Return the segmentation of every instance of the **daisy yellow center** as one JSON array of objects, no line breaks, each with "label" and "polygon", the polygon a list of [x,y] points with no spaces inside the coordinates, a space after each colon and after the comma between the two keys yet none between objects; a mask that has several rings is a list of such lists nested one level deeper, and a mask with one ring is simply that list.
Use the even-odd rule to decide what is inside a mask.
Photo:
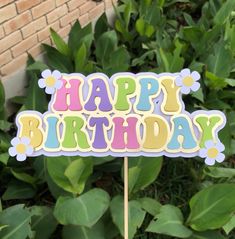
[{"label": "daisy yellow center", "polygon": [[207,154],[209,158],[216,158],[219,152],[216,148],[210,148],[207,153]]},{"label": "daisy yellow center", "polygon": [[194,81],[192,77],[190,76],[186,76],[183,80],[183,84],[188,87],[191,87],[193,85]]},{"label": "daisy yellow center", "polygon": [[26,151],[26,146],[23,144],[18,144],[16,147],[16,151],[20,154],[24,154]]},{"label": "daisy yellow center", "polygon": [[50,87],[54,86],[54,85],[56,81],[56,79],[52,76],[50,76],[46,78],[45,81],[46,86]]}]

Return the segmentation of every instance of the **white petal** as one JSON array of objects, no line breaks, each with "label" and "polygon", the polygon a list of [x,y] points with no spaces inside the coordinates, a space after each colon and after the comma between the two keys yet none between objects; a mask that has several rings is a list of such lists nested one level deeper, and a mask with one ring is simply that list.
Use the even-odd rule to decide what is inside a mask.
[{"label": "white petal", "polygon": [[52,73],[52,76],[56,78],[56,79],[60,79],[62,75],[61,74],[58,70],[54,70]]},{"label": "white petal", "polygon": [[221,152],[225,150],[225,146],[220,142],[217,142],[216,144],[216,148],[217,148],[219,152]]},{"label": "white petal", "polygon": [[207,150],[205,148],[201,148],[203,149],[200,149],[199,154],[200,157],[202,158],[206,158],[207,154]]},{"label": "white petal", "polygon": [[8,150],[9,155],[13,157],[17,154],[16,149],[15,147],[10,147]]},{"label": "white petal", "polygon": [[42,78],[38,80],[38,84],[40,88],[44,88],[46,86],[45,81],[46,80]]},{"label": "white petal", "polygon": [[191,75],[195,81],[198,81],[200,79],[200,75],[197,71],[193,71],[191,74]]},{"label": "white petal", "polygon": [[181,70],[181,73],[180,71],[181,76],[185,77],[190,75],[190,71],[187,67],[186,69]]},{"label": "white petal", "polygon": [[214,142],[211,140],[209,140],[205,142],[205,146],[208,150],[209,149],[213,147],[215,147]]},{"label": "white petal", "polygon": [[16,157],[17,161],[24,161],[26,159],[26,155],[24,154],[18,154]]},{"label": "white petal", "polygon": [[32,155],[33,151],[34,151],[32,146],[28,146],[26,150],[26,154],[28,155]]},{"label": "white petal", "polygon": [[184,94],[189,94],[190,90],[190,88],[185,86],[182,86],[181,88],[181,92]]},{"label": "white petal", "polygon": [[215,159],[213,159],[208,157],[205,159],[205,163],[210,166],[214,165],[215,163]]},{"label": "white petal", "polygon": [[29,145],[30,143],[30,139],[27,137],[22,137],[21,140],[22,143],[26,145]]},{"label": "white petal", "polygon": [[191,90],[195,92],[199,90],[198,89],[200,88],[200,83],[196,82],[192,85]]},{"label": "white petal", "polygon": [[44,78],[46,78],[51,75],[51,70],[47,69],[45,70],[41,73],[41,76]]},{"label": "white petal", "polygon": [[55,88],[53,87],[46,87],[45,93],[46,92],[48,94],[53,94],[55,92]]},{"label": "white petal", "polygon": [[12,145],[15,146],[20,143],[20,139],[17,137],[16,137],[12,139],[11,142]]},{"label": "white petal", "polygon": [[177,77],[175,80],[175,85],[178,86],[182,86],[182,78],[181,77]]},{"label": "white petal", "polygon": [[216,158],[216,161],[220,163],[224,161],[225,157],[225,155],[221,153],[220,152]]}]

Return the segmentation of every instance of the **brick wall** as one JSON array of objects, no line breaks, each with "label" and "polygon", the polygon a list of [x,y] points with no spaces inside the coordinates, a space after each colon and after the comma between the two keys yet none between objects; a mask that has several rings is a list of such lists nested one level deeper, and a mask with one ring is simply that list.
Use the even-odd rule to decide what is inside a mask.
[{"label": "brick wall", "polygon": [[105,0],[98,2],[90,0],[0,0],[0,78],[8,78],[6,77],[25,65],[27,58],[27,53],[30,53],[34,57],[38,56],[41,52],[41,43],[46,43],[51,44],[49,29],[52,28],[60,34],[64,38],[68,35],[72,24],[78,19],[83,26],[99,16],[106,10],[112,7],[112,0]]}]

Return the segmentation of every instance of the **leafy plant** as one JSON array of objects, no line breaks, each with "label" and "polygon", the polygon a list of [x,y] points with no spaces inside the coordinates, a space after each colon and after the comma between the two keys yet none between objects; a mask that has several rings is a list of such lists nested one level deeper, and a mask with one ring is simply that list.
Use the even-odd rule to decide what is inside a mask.
[{"label": "leafy plant", "polygon": [[[143,71],[161,72],[166,71],[175,72],[188,67],[201,73],[201,88],[198,92],[184,98],[188,112],[197,109],[221,109],[227,116],[227,124],[220,136],[226,147],[227,160],[219,166],[208,167],[198,158],[187,159],[150,158],[139,157],[129,159],[129,190],[130,204],[129,211],[130,227],[129,238],[156,238],[163,239],[172,238],[213,239],[234,238],[235,218],[234,164],[235,144],[235,95],[234,91],[235,81],[235,5],[234,0],[124,0],[115,8],[116,18],[113,26],[109,25],[106,16],[102,15],[98,20],[93,31],[91,25],[82,28],[78,22],[74,23],[67,43],[51,28],[51,34],[55,47],[44,44],[46,63],[35,61],[29,56],[27,71],[29,84],[26,96],[13,98],[12,102],[18,107],[18,111],[29,109],[44,112],[47,107],[47,99],[43,91],[38,88],[37,83],[40,72],[48,67],[65,73],[79,72],[85,75],[95,72],[102,72],[110,76],[116,72],[129,71],[136,73]],[[123,237],[123,184],[122,173],[123,159],[110,157],[102,158],[63,157],[49,158],[41,156],[19,163],[6,152],[15,133],[14,116],[7,117],[6,110],[3,106],[5,101],[4,89],[0,81],[0,148],[2,205],[0,215],[0,237],[14,239],[34,238],[95,239],[117,239]]]}]

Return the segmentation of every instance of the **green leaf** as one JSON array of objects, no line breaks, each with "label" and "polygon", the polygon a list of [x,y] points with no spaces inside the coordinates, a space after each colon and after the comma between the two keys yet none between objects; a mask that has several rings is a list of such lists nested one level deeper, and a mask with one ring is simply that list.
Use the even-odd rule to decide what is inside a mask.
[{"label": "green leaf", "polygon": [[48,67],[46,64],[45,64],[39,61],[37,61],[27,66],[27,70],[31,71],[36,70],[43,71],[49,68]]},{"label": "green leaf", "polygon": [[24,96],[17,96],[10,98],[9,101],[14,104],[23,105],[25,102],[26,97]]},{"label": "green leaf", "polygon": [[91,227],[96,224],[99,219],[101,218],[108,208],[110,199],[108,193],[103,190],[95,188],[76,198],[65,197],[61,197],[57,200],[54,212],[56,218],[61,224],[65,225],[69,225],[69,224],[82,226]]},{"label": "green leaf", "polygon": [[36,192],[35,188],[34,188],[30,185],[26,183],[14,180],[7,185],[7,189],[6,190],[2,196],[2,199],[5,200],[23,199],[27,199],[32,198],[35,196]]},{"label": "green leaf", "polygon": [[75,56],[75,70],[76,72],[80,72],[83,73],[84,71],[84,67],[87,61],[87,50],[85,45],[84,42],[78,50],[76,55]]},{"label": "green leaf", "polygon": [[114,51],[110,57],[109,61],[105,63],[104,69],[106,74],[110,75],[114,74],[118,72],[123,72],[128,71],[130,64],[130,56],[127,50],[123,47],[119,47],[116,51]]},{"label": "green leaf", "polygon": [[235,79],[231,79],[227,78],[226,80],[225,78],[225,82],[230,86],[235,87]]},{"label": "green leaf", "polygon": [[92,27],[91,23],[86,26],[83,28],[81,28],[81,26],[79,22],[77,20],[74,25],[73,25],[69,34],[69,38],[68,42],[69,50],[70,48],[73,53],[76,53],[83,43],[86,45],[87,49],[88,50],[89,50],[93,39]]},{"label": "green leaf", "polygon": [[[138,201],[129,201],[129,223],[128,221],[129,227],[129,239],[133,238],[138,228],[140,228],[142,224],[145,217],[145,211],[142,210],[141,205]],[[112,218],[114,223],[118,228],[122,236],[124,236],[124,201],[122,196],[115,196],[111,202],[110,206]]]},{"label": "green leaf", "polygon": [[[46,111],[47,109],[47,101],[46,96],[44,91],[38,87],[38,78],[37,74],[33,71],[27,71],[27,73],[29,80],[29,86],[27,90],[27,98],[26,96],[24,107],[25,105],[25,110],[33,110],[38,111],[42,113]],[[30,57],[27,65],[29,66],[31,65],[33,60]]]},{"label": "green leaf", "polygon": [[106,13],[103,13],[101,17],[100,16],[95,25],[94,34],[95,39],[97,40],[103,33],[108,31],[109,27],[107,18]]},{"label": "green leaf", "polygon": [[215,178],[231,178],[235,177],[235,169],[231,168],[215,167],[207,167],[204,169],[204,173],[209,176]]},{"label": "green leaf", "polygon": [[0,82],[0,113],[4,111],[5,99],[5,93],[3,85],[1,81]]},{"label": "green leaf", "polygon": [[105,225],[100,221],[92,227],[91,228],[79,226],[67,225],[69,226],[64,226],[63,231],[63,239],[94,239],[104,239],[106,238],[105,229]]},{"label": "green leaf", "polygon": [[225,88],[227,86],[227,82],[226,82],[225,78],[218,77],[214,74],[208,71],[206,71],[205,75],[207,79],[208,85],[211,88],[217,90]]},{"label": "green leaf", "polygon": [[7,227],[2,229],[0,232],[0,238],[3,239],[25,239],[29,236],[31,235],[31,229],[29,223],[30,223],[31,215],[27,209],[25,209],[23,204],[18,204],[20,205],[15,205],[4,210],[0,213],[0,225],[7,225]]},{"label": "green leaf", "polygon": [[231,70],[232,68],[233,57],[231,51],[227,49],[226,48],[224,43],[223,42],[219,42],[221,43],[217,43],[214,47],[214,51],[212,55],[211,53],[206,60],[208,71],[212,73],[216,76],[222,78],[228,78]]},{"label": "green leaf", "polygon": [[219,10],[214,17],[214,22],[217,24],[221,24],[221,25],[225,23],[225,22],[230,16],[231,12],[235,10],[235,1],[233,0],[228,0],[224,2]]},{"label": "green leaf", "polygon": [[190,239],[226,239],[225,237],[220,234],[220,232],[216,231],[207,231],[203,232],[195,232]]},{"label": "green leaf", "polygon": [[199,88],[199,90],[195,92],[192,93],[192,98],[193,96],[196,100],[197,99],[202,103],[204,103],[204,95],[202,89],[203,88]]},{"label": "green leaf", "polygon": [[10,129],[10,128],[12,125],[12,123],[8,123],[10,122],[4,120],[0,120],[0,130],[5,131],[11,130]]},{"label": "green leaf", "polygon": [[152,36],[155,31],[154,27],[143,19],[144,18],[140,18],[136,21],[136,25],[135,26],[137,31],[140,35],[141,36],[145,36],[149,38]]},{"label": "green leaf", "polygon": [[223,226],[231,219],[231,215],[235,210],[235,185],[231,184],[217,184],[204,189],[193,196],[190,201],[190,205],[191,211],[189,217],[187,221],[190,226],[195,230],[200,231],[215,229],[219,228]]},{"label": "green leaf", "polygon": [[150,158],[144,157],[138,157],[134,158],[130,157],[129,160],[129,193],[133,192],[134,193],[145,188],[153,182],[155,181],[161,169],[162,165],[162,157],[155,158],[153,157],[148,157]]},{"label": "green leaf", "polygon": [[8,152],[6,153],[0,153],[0,162],[1,162],[5,165],[7,165],[9,158],[9,153]]},{"label": "green leaf", "polygon": [[156,200],[151,198],[145,197],[146,198],[141,198],[137,200],[141,203],[142,210],[143,209],[147,212],[153,216],[156,216],[160,211],[162,205],[157,201]]},{"label": "green leaf", "polygon": [[231,155],[231,140],[232,138],[230,124],[226,124],[223,129],[218,133],[220,134],[218,134],[221,141],[224,144],[225,148],[225,149],[223,153],[227,156]]},{"label": "green leaf", "polygon": [[69,192],[74,193],[80,193],[84,190],[85,183],[89,175],[91,174],[92,170],[92,163],[90,159],[91,158],[70,157],[60,156],[62,157],[57,157],[47,158],[47,166],[48,172],[53,181],[60,187]]},{"label": "green leaf", "polygon": [[58,51],[64,55],[66,56],[70,56],[70,50],[68,46],[60,36],[51,28],[50,27],[50,31],[52,39],[56,46]]},{"label": "green leaf", "polygon": [[177,40],[175,43],[175,50],[173,51],[172,58],[170,62],[170,72],[176,72],[180,71],[183,67],[184,63],[184,58],[181,57],[182,50],[183,46],[183,44],[182,44]]},{"label": "green leaf", "polygon": [[48,173],[46,173],[46,180],[48,187],[49,190],[52,195],[55,199],[59,198],[61,196],[71,196],[72,198],[73,194],[71,193],[70,193],[62,188],[63,187],[60,187],[53,181]]},{"label": "green leaf", "polygon": [[175,44],[175,49],[172,53],[164,51],[164,49],[163,48],[159,48],[159,52],[158,57],[159,57],[161,61],[162,69],[163,70],[167,72],[177,72],[181,70],[184,64],[184,60],[181,56],[181,52],[183,47],[183,45],[177,40]]},{"label": "green leaf", "polygon": [[13,169],[11,169],[11,171],[15,178],[21,181],[28,183],[32,185],[34,185],[36,181],[36,180],[37,179],[32,176],[23,172],[17,172]]},{"label": "green leaf", "polygon": [[103,33],[99,38],[96,43],[96,48],[95,53],[98,59],[99,60],[100,60],[102,66],[104,66],[108,63],[112,53],[113,52],[117,49],[117,42],[118,40],[115,31],[110,31]]},{"label": "green leaf", "polygon": [[30,210],[32,215],[32,219],[31,226],[32,230],[36,232],[34,239],[49,239],[52,234],[55,230],[57,226],[57,222],[54,217],[53,214],[53,212],[51,208],[44,206],[34,206],[30,208]]},{"label": "green leaf", "polygon": [[51,69],[60,71],[62,73],[68,73],[73,72],[74,68],[73,67],[73,63],[70,58],[66,57],[55,48],[50,46],[46,44],[42,44],[46,52],[47,59],[48,65]]},{"label": "green leaf", "polygon": [[187,238],[191,236],[192,235],[192,231],[183,225],[183,216],[179,208],[176,207],[172,205],[165,205],[160,208],[160,212],[157,216],[156,214],[156,219],[153,219],[147,228],[146,231],[154,233],[162,234],[167,235],[174,237],[181,238]]},{"label": "green leaf", "polygon": [[182,29],[184,39],[188,41],[193,47],[196,51],[200,51],[200,48],[202,48],[201,42],[204,35],[203,31],[197,26],[187,26]]},{"label": "green leaf", "polygon": [[62,234],[63,239],[94,239],[114,239],[119,234],[118,230],[114,224],[113,224],[111,219],[109,213],[106,213],[95,225],[89,228],[88,227],[80,226],[75,226],[71,225],[65,226],[64,225]]},{"label": "green leaf", "polygon": [[223,230],[225,231],[227,235],[235,228],[235,215],[233,215],[229,222],[223,226]]},{"label": "green leaf", "polygon": [[94,165],[97,165],[95,166],[100,165],[114,160],[116,159],[112,156],[107,156],[105,157],[101,157],[103,158],[98,157],[94,157],[93,160]]},{"label": "green leaf", "polygon": [[85,187],[86,182],[89,176],[92,174],[93,170],[93,162],[91,158],[80,158],[75,160],[65,169],[64,175],[68,178],[70,182],[76,190],[77,193],[81,194],[83,191]]}]

